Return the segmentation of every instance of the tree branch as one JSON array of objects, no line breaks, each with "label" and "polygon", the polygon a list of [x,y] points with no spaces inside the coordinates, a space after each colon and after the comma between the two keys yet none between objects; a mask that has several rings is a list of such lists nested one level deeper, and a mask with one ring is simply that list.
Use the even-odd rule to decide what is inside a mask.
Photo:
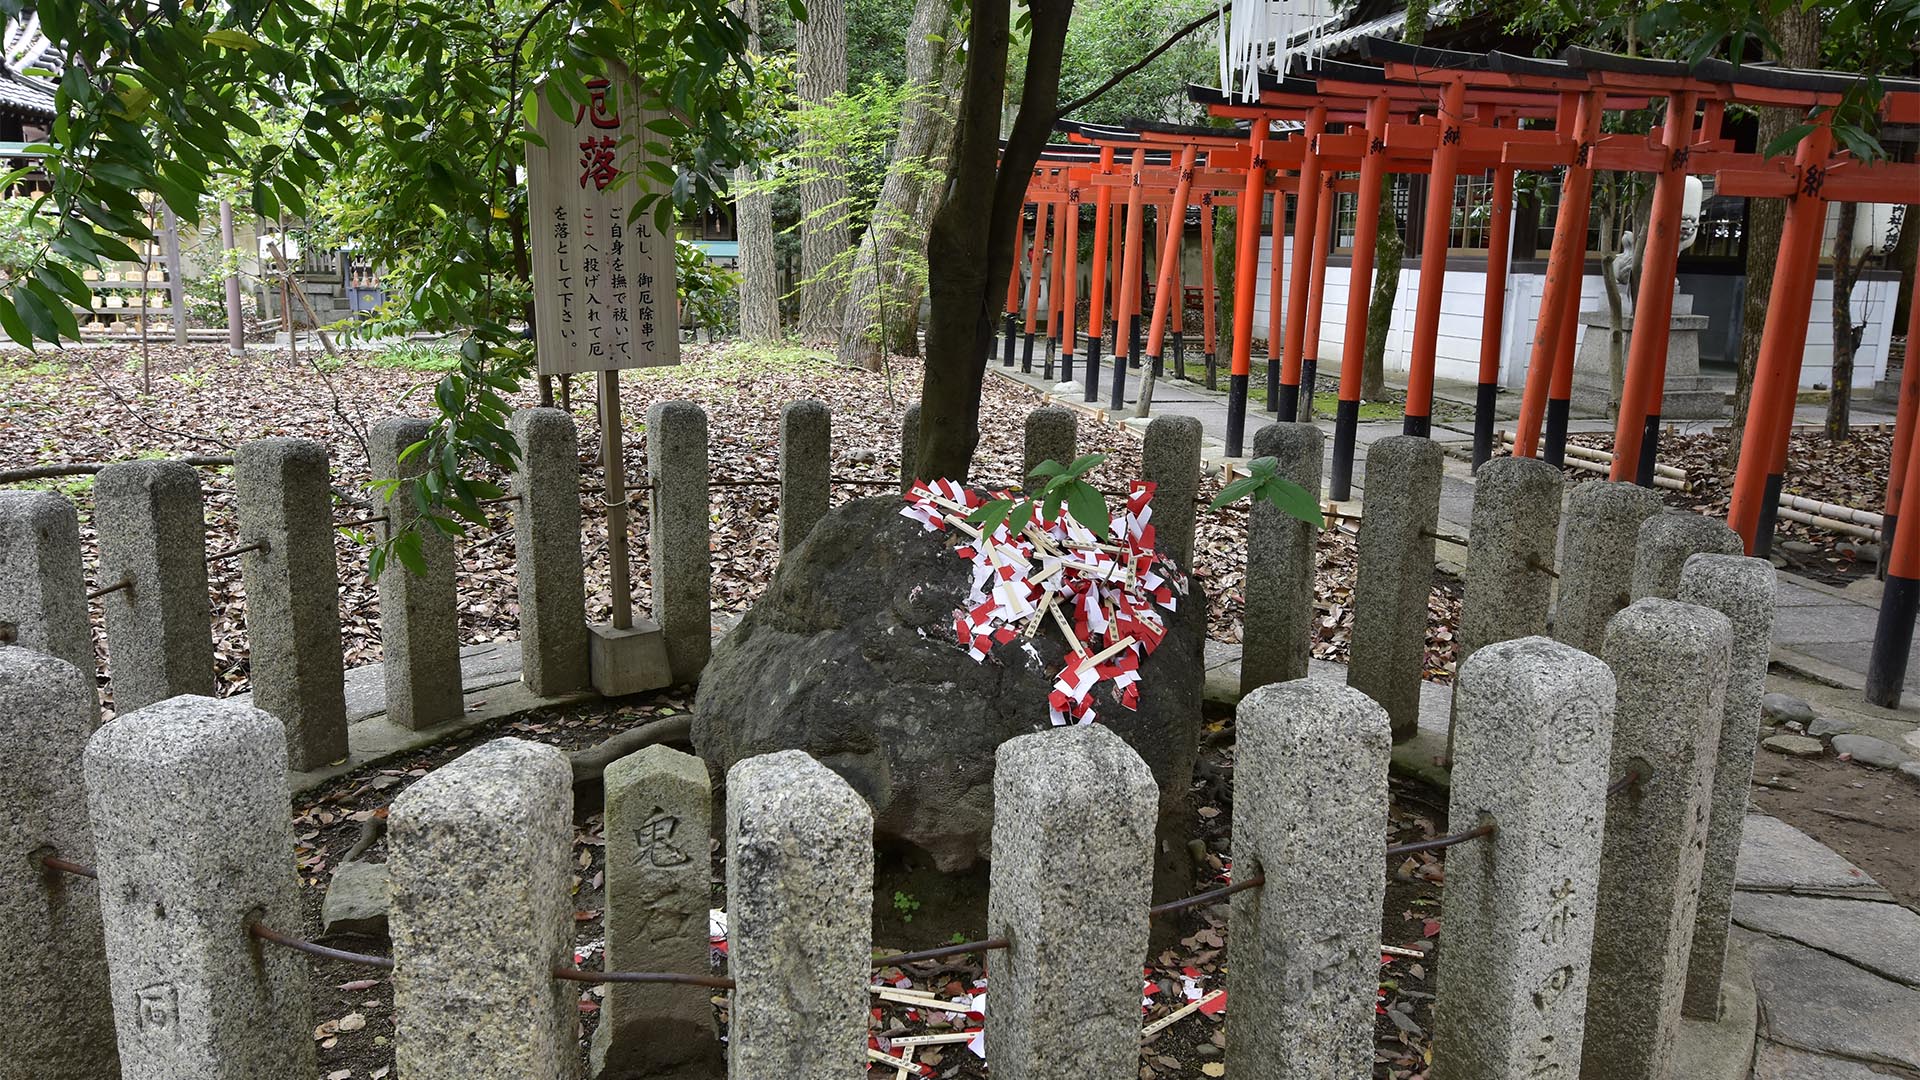
[{"label": "tree branch", "polygon": [[1131,75],[1143,69],[1176,44],[1212,22],[1232,7],[1230,3],[1211,10],[1182,27],[1137,61],[1122,69],[1092,91],[1061,106],[1054,119],[1062,119],[1100,97]]}]

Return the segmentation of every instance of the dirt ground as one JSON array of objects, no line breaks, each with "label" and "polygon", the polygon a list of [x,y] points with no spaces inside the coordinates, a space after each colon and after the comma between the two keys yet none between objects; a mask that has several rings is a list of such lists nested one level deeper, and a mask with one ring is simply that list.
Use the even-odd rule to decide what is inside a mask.
[{"label": "dirt ground", "polygon": [[1920,787],[1898,774],[1832,758],[1796,758],[1761,750],[1751,795],[1755,806],[1807,833],[1866,871],[1907,907],[1920,912]]}]

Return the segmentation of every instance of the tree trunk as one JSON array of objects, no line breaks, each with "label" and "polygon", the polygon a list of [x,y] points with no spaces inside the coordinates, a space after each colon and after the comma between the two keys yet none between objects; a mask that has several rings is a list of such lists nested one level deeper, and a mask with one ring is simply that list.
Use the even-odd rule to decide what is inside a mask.
[{"label": "tree trunk", "polygon": [[901,123],[887,172],[852,267],[838,350],[841,361],[880,370],[887,350],[912,341],[922,292],[927,228],[945,193],[938,181],[944,174],[953,140],[954,122],[950,104],[959,85],[958,41],[951,40],[952,0],[917,0],[906,36],[906,81]]},{"label": "tree trunk", "polygon": [[931,309],[921,407],[917,469],[920,476],[965,480],[977,442],[980,394],[1000,300],[1013,263],[1015,216],[1021,212],[1031,171],[1055,122],[1063,47],[1072,8],[1071,0],[1029,0],[1030,39],[1021,106],[1003,151],[998,138],[1010,28],[1009,0],[974,0],[968,31],[967,61],[959,107],[955,143],[947,175],[948,198],[933,219],[928,241],[928,268]]},{"label": "tree trunk", "polygon": [[1841,202],[1837,215],[1831,307],[1833,330],[1833,355],[1830,382],[1830,392],[1826,418],[1826,432],[1830,442],[1844,441],[1850,435],[1850,402],[1855,356],[1860,336],[1852,318],[1851,293],[1859,272],[1851,251],[1854,240],[1859,203]]},{"label": "tree trunk", "polygon": [[[1362,399],[1377,400],[1385,393],[1384,357],[1405,249],[1394,207],[1392,173],[1381,178],[1382,189],[1374,259],[1376,276],[1369,304],[1361,385]],[[1408,45],[1423,44],[1429,13],[1429,0],[1407,0],[1402,40]]]},{"label": "tree trunk", "polygon": [[[1784,199],[1749,199],[1747,204],[1745,280],[1733,416],[1729,432],[1728,467],[1737,462],[1748,409],[1749,400],[1784,221]],[[1787,4],[1771,28],[1781,47],[1779,61],[1786,66],[1812,68],[1819,65],[1820,14]],[[1801,121],[1802,113],[1793,110],[1759,109],[1755,147],[1762,151],[1780,134]]]},{"label": "tree trunk", "polygon": [[[850,245],[846,208],[845,160],[834,154],[809,154],[803,144],[799,163],[808,178],[800,185],[801,224],[800,332],[810,342],[824,342],[839,330],[844,285],[831,265]],[[845,0],[808,0],[805,19],[796,24],[799,96],[805,106],[819,108],[847,90],[847,30]]]},{"label": "tree trunk", "polygon": [[[776,341],[781,335],[779,274],[771,194],[761,186],[763,179],[757,169],[743,167],[734,170],[736,227],[739,246],[741,335],[750,341]],[[750,30],[749,52],[760,56],[760,0],[744,0],[741,10]]]}]

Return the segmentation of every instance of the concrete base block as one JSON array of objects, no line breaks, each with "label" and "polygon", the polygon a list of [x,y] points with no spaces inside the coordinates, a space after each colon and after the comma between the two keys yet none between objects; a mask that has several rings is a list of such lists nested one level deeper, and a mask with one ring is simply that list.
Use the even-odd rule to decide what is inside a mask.
[{"label": "concrete base block", "polygon": [[666,687],[673,682],[661,629],[654,623],[637,618],[632,629],[619,629],[607,624],[589,624],[591,684],[596,691],[606,697],[622,696]]}]

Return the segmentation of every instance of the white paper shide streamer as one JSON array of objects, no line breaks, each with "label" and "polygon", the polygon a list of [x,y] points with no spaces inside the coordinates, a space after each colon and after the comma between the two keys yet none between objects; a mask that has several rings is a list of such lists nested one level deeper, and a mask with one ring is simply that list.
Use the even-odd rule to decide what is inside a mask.
[{"label": "white paper shide streamer", "polygon": [[1230,9],[1223,5],[1220,63],[1220,86],[1228,93],[1250,101],[1258,98],[1260,74],[1263,70],[1284,73],[1294,52],[1312,58],[1317,52],[1317,40],[1327,17],[1328,0],[1235,0]]}]

